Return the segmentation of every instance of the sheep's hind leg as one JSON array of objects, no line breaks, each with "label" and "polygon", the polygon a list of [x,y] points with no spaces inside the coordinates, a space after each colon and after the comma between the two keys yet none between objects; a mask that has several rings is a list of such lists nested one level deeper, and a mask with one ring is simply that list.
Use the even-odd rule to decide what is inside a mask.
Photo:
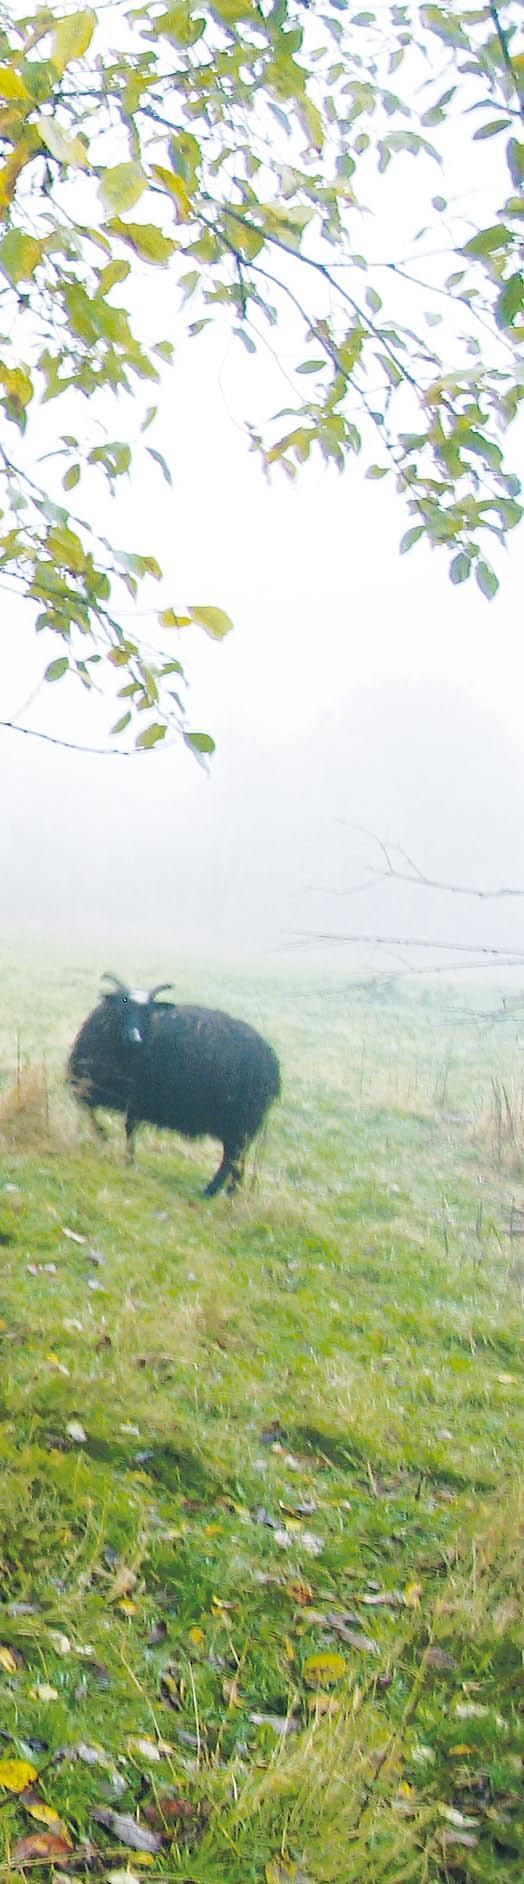
[{"label": "sheep's hind leg", "polygon": [[97,1116],[94,1108],[87,1108],[88,1112],[88,1120],[90,1128],[94,1136],[99,1140],[107,1143],[108,1135],[107,1128]]},{"label": "sheep's hind leg", "polygon": [[245,1152],[243,1148],[237,1148],[233,1149],[224,1147],[222,1160],[216,1174],[204,1190],[203,1195],[207,1198],[213,1197],[226,1187],[229,1194],[233,1193],[242,1178]]}]

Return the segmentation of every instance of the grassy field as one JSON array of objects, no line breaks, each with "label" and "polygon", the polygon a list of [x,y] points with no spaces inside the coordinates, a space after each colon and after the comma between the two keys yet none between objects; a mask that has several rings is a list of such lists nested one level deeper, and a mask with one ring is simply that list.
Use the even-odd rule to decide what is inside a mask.
[{"label": "grassy field", "polygon": [[[235,971],[158,958],[125,962],[97,949],[69,955],[13,947],[3,952],[0,1069],[1,1420],[0,1439],[0,1873],[15,1879],[32,1866],[129,1884],[148,1874],[191,1884],[400,1884],[400,1880],[516,1880],[523,1877],[523,1506],[518,1484],[523,1442],[524,1102],[517,1018],[501,1019],[500,994],[487,979],[470,987],[434,980],[364,983],[340,970]],[[284,1084],[255,1177],[237,1199],[200,1200],[217,1149],[143,1131],[133,1172],[123,1166],[121,1122],[114,1119],[107,1148],[91,1144],[63,1090],[63,1065],[72,1036],[96,997],[99,970],[107,966],[146,984],[173,975],[179,997],[218,1001],[266,1030],[281,1054]]]}]

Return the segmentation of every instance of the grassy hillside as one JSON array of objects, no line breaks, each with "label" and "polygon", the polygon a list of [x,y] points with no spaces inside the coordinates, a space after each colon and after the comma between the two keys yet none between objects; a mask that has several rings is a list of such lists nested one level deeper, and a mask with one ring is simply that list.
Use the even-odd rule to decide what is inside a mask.
[{"label": "grassy hillside", "polygon": [[[52,1862],[60,1877],[171,1878],[187,1884],[400,1884],[400,1880],[516,1880],[523,1872],[522,1554],[524,1517],[518,1482],[523,1436],[524,1130],[517,1022],[488,1019],[501,1004],[491,985],[465,988],[436,981],[362,985],[348,975],[209,969],[158,957],[126,962],[96,951],[76,961],[14,948],[3,957],[0,1062],[1,1419],[0,1424],[0,1870],[11,1877]],[[266,1030],[282,1056],[284,1098],[271,1119],[257,1177],[237,1199],[200,1200],[217,1149],[143,1131],[133,1172],[122,1164],[122,1123],[114,1120],[107,1149],[89,1142],[62,1087],[63,1059],[106,966],[146,983],[173,975],[179,997],[218,1001]]]}]

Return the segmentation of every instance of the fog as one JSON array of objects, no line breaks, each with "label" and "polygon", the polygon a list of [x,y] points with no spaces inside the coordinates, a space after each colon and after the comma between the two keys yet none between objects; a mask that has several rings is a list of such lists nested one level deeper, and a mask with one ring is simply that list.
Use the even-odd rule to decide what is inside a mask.
[{"label": "fog", "polygon": [[[386,953],[370,940],[352,946],[350,958],[366,964],[464,961],[459,945],[474,944],[524,952],[523,902],[502,899],[490,902],[380,879],[385,863],[378,843],[402,846],[429,878],[492,890],[524,884],[524,753],[494,712],[446,680],[386,674],[357,687],[291,734],[234,722],[224,731],[208,774],[183,750],[123,759],[71,753],[5,731],[0,742],[0,781],[3,803],[1,870],[4,929],[20,932],[114,940],[112,966],[129,965],[134,943],[163,952],[287,954],[313,947],[318,936],[395,937]],[[401,938],[451,943],[450,951],[409,952]],[[315,943],[340,961],[340,943]],[[403,872],[407,863],[396,854],[392,862]]]},{"label": "fog", "polygon": [[[502,558],[500,594],[489,606],[472,581],[458,591],[449,585],[445,558],[421,544],[408,558],[398,558],[398,541],[407,520],[400,499],[382,485],[370,485],[354,461],[340,476],[320,464],[306,466],[292,487],[277,477],[269,486],[246,446],[238,420],[245,393],[237,375],[228,381],[229,340],[214,330],[198,352],[198,402],[193,354],[179,347],[180,363],[164,389],[159,442],[174,468],[174,489],[135,477],[120,493],[108,526],[106,498],[99,514],[115,540],[158,554],[166,580],[142,626],[154,634],[158,608],[214,602],[232,613],[236,630],[218,647],[196,629],[170,635],[169,651],[180,655],[189,676],[188,725],[212,732],[218,747],[206,773],[183,745],[125,758],[70,751],[0,725],[0,880],[4,931],[93,943],[94,976],[105,966],[133,974],[133,948],[208,955],[218,951],[274,959],[320,949],[325,964],[344,958],[367,967],[467,963],[481,947],[523,952],[524,901],[475,899],[374,878],[383,865],[379,845],[402,846],[428,877],[487,890],[524,886],[524,793],[522,589],[524,558],[518,535]],[[57,649],[52,636],[34,638],[27,610],[4,596],[1,718],[73,744],[107,747],[113,707],[104,697],[88,699],[72,680],[39,688],[42,671]],[[411,938],[452,947],[409,950]],[[365,937],[349,946],[328,937]],[[385,951],[374,937],[396,938]]]}]

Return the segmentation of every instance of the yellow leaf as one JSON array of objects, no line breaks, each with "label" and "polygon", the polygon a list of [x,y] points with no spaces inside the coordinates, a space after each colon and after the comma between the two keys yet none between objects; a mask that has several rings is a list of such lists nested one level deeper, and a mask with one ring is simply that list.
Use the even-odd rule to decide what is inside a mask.
[{"label": "yellow leaf", "polygon": [[58,1692],[55,1687],[48,1683],[37,1683],[30,1691],[31,1698],[36,1699],[45,1705],[58,1699]]},{"label": "yellow leaf", "polygon": [[77,168],[89,168],[89,160],[85,146],[79,136],[71,137],[66,133],[54,118],[41,115],[35,120],[42,141],[53,157],[59,162]]},{"label": "yellow leaf", "polygon": [[20,75],[10,66],[2,66],[0,70],[0,97],[10,100],[14,99],[29,100],[29,93]]},{"label": "yellow leaf", "polygon": [[1,363],[0,368],[0,383],[5,387],[8,397],[14,398],[21,406],[25,407],[33,397],[33,386],[29,375],[21,368],[9,368]]},{"label": "yellow leaf", "polygon": [[199,606],[191,607],[189,612],[193,621],[202,627],[212,638],[220,640],[233,629],[233,624],[230,617],[222,610],[214,606]]},{"label": "yellow leaf", "polygon": [[289,1663],[293,1663],[296,1658],[294,1646],[290,1638],[286,1636],[284,1639],[284,1650],[286,1659]]},{"label": "yellow leaf", "polygon": [[419,1605],[422,1593],[422,1585],[416,1582],[412,1582],[407,1585],[403,1592],[403,1601],[405,1605],[411,1608],[415,1608]]},{"label": "yellow leaf", "polygon": [[61,75],[73,59],[81,57],[89,47],[96,23],[96,14],[89,8],[63,18],[58,22],[53,35],[53,63]]},{"label": "yellow leaf", "polygon": [[308,1697],[308,1705],[310,1710],[322,1716],[336,1714],[340,1709],[340,1703],[335,1697],[327,1693],[322,1692],[318,1692]]},{"label": "yellow leaf", "polygon": [[308,1684],[321,1686],[325,1683],[329,1684],[338,1682],[346,1672],[346,1663],[344,1657],[336,1652],[327,1651],[307,1657],[303,1667],[303,1673]]},{"label": "yellow leaf", "polygon": [[177,220],[182,221],[189,220],[193,211],[191,199],[186,186],[181,177],[154,163],[151,167],[156,177],[166,188],[175,201],[177,212]]},{"label": "yellow leaf", "polygon": [[280,1856],[271,1860],[266,1864],[265,1871],[266,1884],[292,1884],[297,1876],[297,1866],[293,1861],[284,1856]]},{"label": "yellow leaf", "polygon": [[118,1607],[125,1616],[131,1617],[137,1613],[138,1605],[129,1598],[123,1598],[118,1602]]},{"label": "yellow leaf", "polygon": [[459,1743],[452,1746],[449,1750],[451,1756],[458,1757],[468,1756],[474,1752],[474,1748],[470,1745],[466,1743]]},{"label": "yellow leaf", "polygon": [[0,1644],[0,1667],[7,1673],[16,1673],[18,1665],[16,1658],[11,1648],[5,1644]]},{"label": "yellow leaf", "polygon": [[189,1640],[197,1647],[201,1645],[204,1641],[204,1632],[200,1626],[194,1626],[189,1631]]},{"label": "yellow leaf", "polygon": [[56,1810],[36,1795],[31,1795],[23,1799],[24,1808],[33,1819],[53,1829],[71,1846],[72,1841],[67,1828],[60,1818]]},{"label": "yellow leaf", "polygon": [[0,1786],[14,1793],[20,1793],[38,1778],[37,1770],[29,1761],[15,1758],[0,1759]]}]

